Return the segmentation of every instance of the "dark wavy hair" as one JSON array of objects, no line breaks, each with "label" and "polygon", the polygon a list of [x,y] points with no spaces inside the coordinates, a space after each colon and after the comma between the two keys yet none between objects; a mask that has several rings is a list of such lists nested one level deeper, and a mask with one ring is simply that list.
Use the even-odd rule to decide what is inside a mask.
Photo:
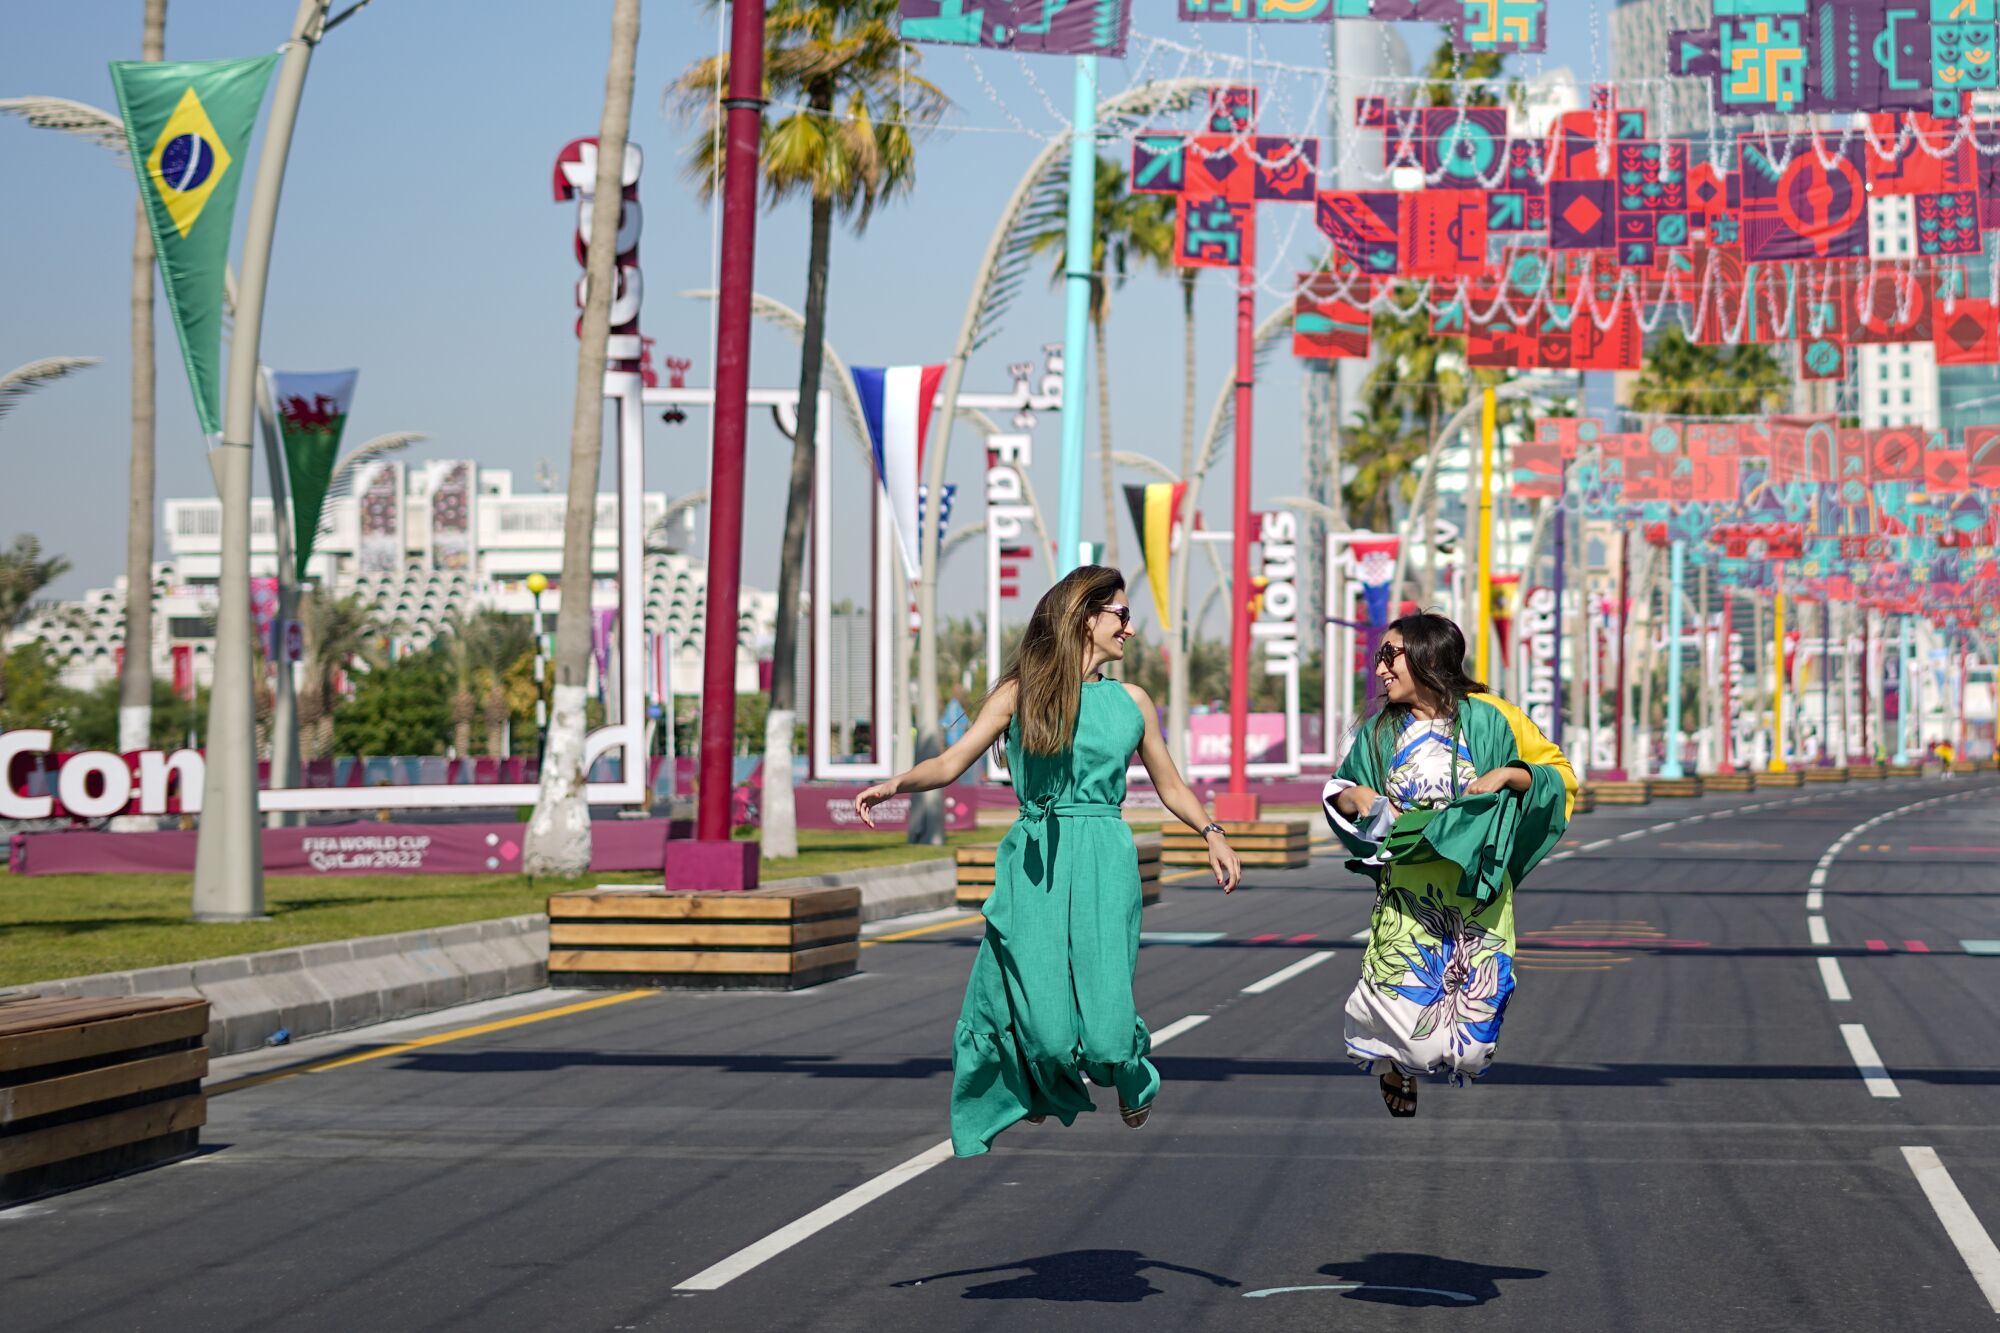
[{"label": "dark wavy hair", "polygon": [[[1448,717],[1455,714],[1461,702],[1470,695],[1490,692],[1487,685],[1473,678],[1465,669],[1466,644],[1464,634],[1451,619],[1435,613],[1422,612],[1405,615],[1391,622],[1385,629],[1399,632],[1403,638],[1404,660],[1416,685],[1440,704]],[[1385,694],[1371,724],[1373,735],[1380,739],[1398,732],[1412,708],[1389,703]]]}]

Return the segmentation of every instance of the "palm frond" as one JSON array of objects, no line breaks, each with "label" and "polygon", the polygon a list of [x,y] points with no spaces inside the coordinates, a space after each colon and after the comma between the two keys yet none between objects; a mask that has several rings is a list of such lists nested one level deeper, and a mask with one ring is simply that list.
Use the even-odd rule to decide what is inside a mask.
[{"label": "palm frond", "polygon": [[[825,366],[822,384],[830,378],[838,383],[839,391],[836,396],[843,408],[843,417],[851,438],[861,450],[864,463],[872,469],[873,460],[868,443],[869,438],[857,389],[846,365],[829,340],[823,340],[822,352]],[[785,330],[797,341],[803,341],[804,320],[801,314],[783,303],[760,293],[752,292],[752,314]],[[717,293],[711,289],[697,289],[680,293],[685,299],[714,300]]]},{"label": "palm frond", "polygon": [[[1037,238],[1065,226],[1070,144],[1065,138],[1052,141],[1031,165],[1010,213],[1003,215],[989,244],[988,277],[985,289],[976,293],[968,354],[997,336],[1002,319],[1020,290],[1020,278],[1038,250],[1048,246]],[[1177,78],[1146,83],[1105,100],[1098,108],[1099,133],[1106,139],[1115,139],[1150,119],[1186,109],[1206,89],[1227,85],[1227,78]]]},{"label": "palm frond", "polygon": [[127,143],[124,124],[118,116],[91,105],[59,97],[32,95],[21,97],[0,99],[0,113],[16,115],[36,127],[72,134],[85,139],[123,158],[127,156]]},{"label": "palm frond", "polygon": [[20,399],[42,385],[63,378],[80,369],[98,364],[100,359],[95,357],[56,356],[37,360],[26,364],[0,377],[0,418],[4,418]]}]

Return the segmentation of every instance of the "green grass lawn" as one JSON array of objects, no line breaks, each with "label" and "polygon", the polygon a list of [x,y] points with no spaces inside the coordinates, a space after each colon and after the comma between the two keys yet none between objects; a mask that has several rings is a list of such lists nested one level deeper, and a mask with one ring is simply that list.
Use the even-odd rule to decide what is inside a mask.
[{"label": "green grass lawn", "polygon": [[[197,924],[188,919],[192,877],[185,875],[118,875],[15,877],[0,874],[0,986],[145,967],[543,911],[548,893],[577,885],[505,875],[267,877],[265,895],[269,921],[234,924]],[[939,849],[907,845],[899,833],[801,832],[798,860],[760,862],[760,877],[766,881],[938,858]],[[950,835],[951,844],[994,841],[999,832],[985,829]],[[640,881],[644,873],[628,872],[591,877],[576,883]]]}]

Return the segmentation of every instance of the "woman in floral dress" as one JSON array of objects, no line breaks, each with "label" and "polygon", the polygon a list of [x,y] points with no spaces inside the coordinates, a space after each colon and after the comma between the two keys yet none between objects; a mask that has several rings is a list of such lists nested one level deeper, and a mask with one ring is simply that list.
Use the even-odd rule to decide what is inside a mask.
[{"label": "woman in floral dress", "polygon": [[1322,794],[1328,821],[1355,858],[1348,867],[1375,880],[1378,890],[1362,972],[1345,1008],[1345,1045],[1351,1059],[1379,1077],[1391,1115],[1415,1115],[1418,1072],[1444,1073],[1460,1084],[1485,1072],[1492,1058],[1514,982],[1513,889],[1558,841],[1571,813],[1577,781],[1566,757],[1526,715],[1465,674],[1465,637],[1443,616],[1416,613],[1391,623],[1374,663],[1384,706],[1358,727],[1348,754]]}]

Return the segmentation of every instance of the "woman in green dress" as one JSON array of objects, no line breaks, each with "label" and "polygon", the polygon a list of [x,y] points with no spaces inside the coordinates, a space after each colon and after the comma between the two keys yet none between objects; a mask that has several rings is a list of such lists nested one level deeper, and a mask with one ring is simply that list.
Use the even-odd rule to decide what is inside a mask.
[{"label": "woman in green dress", "polygon": [[1159,1088],[1159,1074],[1147,1058],[1151,1040],[1131,993],[1139,946],[1141,889],[1133,840],[1121,814],[1127,767],[1135,749],[1166,809],[1205,836],[1210,869],[1226,894],[1241,877],[1237,857],[1169,758],[1153,702],[1141,688],[1101,677],[1102,666],[1122,660],[1132,631],[1122,575],[1115,569],[1083,565],[1058,582],[1037,604],[1011,666],[990,691],[968,731],[942,754],[862,792],[855,810],[873,828],[872,808],[892,796],[944,787],[1002,739],[1021,812],[996,852],[994,888],[983,909],[987,924],[954,1035],[951,1127],[956,1155],[976,1156],[1017,1119],[1039,1123],[1052,1114],[1067,1125],[1095,1107],[1084,1081],[1115,1088],[1125,1124],[1143,1126]]},{"label": "woman in green dress", "polygon": [[1566,757],[1525,714],[1466,675],[1464,635],[1444,616],[1416,613],[1390,624],[1373,666],[1384,697],[1380,712],[1358,726],[1348,753],[1322,794],[1328,822],[1355,858],[1347,865],[1374,880],[1378,890],[1361,975],[1345,1007],[1345,1044],[1350,1059],[1379,1077],[1391,1115],[1415,1115],[1418,1072],[1445,1073],[1460,1085],[1484,1072],[1492,1059],[1514,980],[1513,888],[1559,841],[1572,809],[1578,782]]}]

